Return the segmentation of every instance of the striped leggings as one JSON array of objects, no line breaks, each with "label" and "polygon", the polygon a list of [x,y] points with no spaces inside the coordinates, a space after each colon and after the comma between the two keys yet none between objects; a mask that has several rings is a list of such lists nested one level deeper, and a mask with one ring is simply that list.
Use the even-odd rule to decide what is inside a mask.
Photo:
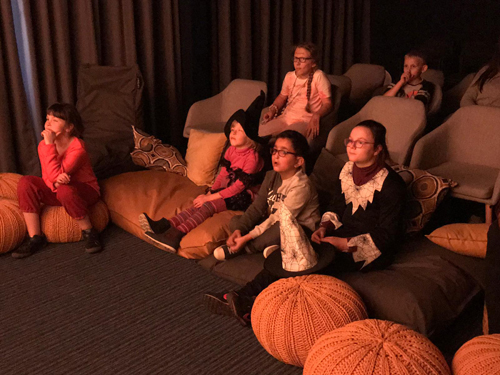
[{"label": "striped leggings", "polygon": [[226,211],[227,209],[225,201],[221,198],[213,201],[205,202],[200,208],[191,207],[188,209],[181,212],[175,216],[169,219],[171,225],[182,232],[187,233],[195,228],[206,220],[211,217],[216,213]]}]

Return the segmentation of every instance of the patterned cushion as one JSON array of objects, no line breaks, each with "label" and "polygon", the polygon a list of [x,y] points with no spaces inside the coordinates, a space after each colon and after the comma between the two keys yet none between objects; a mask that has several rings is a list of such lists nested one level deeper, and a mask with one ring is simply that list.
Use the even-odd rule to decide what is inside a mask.
[{"label": "patterned cushion", "polygon": [[170,145],[162,144],[160,140],[139,130],[132,126],[134,135],[135,149],[131,154],[132,159],[135,164],[141,166],[154,170],[162,170],[171,172],[186,176],[187,172],[186,163],[177,149]]},{"label": "patterned cushion", "polygon": [[397,375],[401,374],[424,375],[451,375],[450,370],[441,352],[424,336],[402,325],[382,320],[368,319],[354,322],[324,335],[317,341],[309,352],[304,368],[304,375],[350,374],[369,375]]},{"label": "patterned cushion", "polygon": [[405,213],[405,219],[407,226],[407,233],[415,233],[423,229],[430,219],[433,213],[449,191],[451,187],[458,185],[451,180],[433,175],[424,170],[412,169],[408,169],[402,166],[393,166],[393,168],[404,180],[407,186],[407,194],[408,198]]}]

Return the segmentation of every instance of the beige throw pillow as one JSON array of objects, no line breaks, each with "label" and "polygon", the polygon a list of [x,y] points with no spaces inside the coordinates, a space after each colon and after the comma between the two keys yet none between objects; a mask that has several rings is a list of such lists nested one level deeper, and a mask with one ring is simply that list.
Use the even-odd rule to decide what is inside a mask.
[{"label": "beige throw pillow", "polygon": [[188,142],[188,146],[185,159],[187,163],[187,177],[192,181],[199,186],[206,185],[212,185],[218,170],[218,164],[227,139],[224,133],[210,133],[194,129],[192,128]]}]

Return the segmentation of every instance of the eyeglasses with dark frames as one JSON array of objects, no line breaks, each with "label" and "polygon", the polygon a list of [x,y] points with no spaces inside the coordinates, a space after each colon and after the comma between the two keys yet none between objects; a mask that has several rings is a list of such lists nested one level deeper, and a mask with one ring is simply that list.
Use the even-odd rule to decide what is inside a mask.
[{"label": "eyeglasses with dark frames", "polygon": [[275,148],[271,148],[273,149],[270,149],[270,154],[273,155],[278,154],[278,156],[283,158],[284,157],[288,155],[288,154],[297,155],[297,153],[292,152],[284,150],[279,150]]},{"label": "eyeglasses with dark frames", "polygon": [[374,142],[370,142],[359,140],[354,141],[350,139],[346,139],[344,140],[344,144],[346,147],[350,146],[357,149],[360,148],[361,148],[366,144],[374,144]]},{"label": "eyeglasses with dark frames", "polygon": [[305,63],[307,60],[311,60],[314,58],[310,57],[295,57],[294,55],[293,60],[295,62]]}]

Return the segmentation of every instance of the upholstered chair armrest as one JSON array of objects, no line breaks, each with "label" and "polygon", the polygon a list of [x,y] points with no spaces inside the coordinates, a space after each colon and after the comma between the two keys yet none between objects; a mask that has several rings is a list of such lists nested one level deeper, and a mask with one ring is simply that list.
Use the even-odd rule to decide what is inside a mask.
[{"label": "upholstered chair armrest", "polygon": [[434,167],[448,161],[448,138],[450,134],[444,124],[430,133],[422,137],[415,145],[410,162],[410,168],[427,169]]},{"label": "upholstered chair armrest", "polygon": [[197,102],[192,105],[189,110],[186,120],[185,127],[190,127],[198,125],[203,124],[214,122],[218,122],[222,121],[221,117],[222,97],[222,92],[214,96]]}]

